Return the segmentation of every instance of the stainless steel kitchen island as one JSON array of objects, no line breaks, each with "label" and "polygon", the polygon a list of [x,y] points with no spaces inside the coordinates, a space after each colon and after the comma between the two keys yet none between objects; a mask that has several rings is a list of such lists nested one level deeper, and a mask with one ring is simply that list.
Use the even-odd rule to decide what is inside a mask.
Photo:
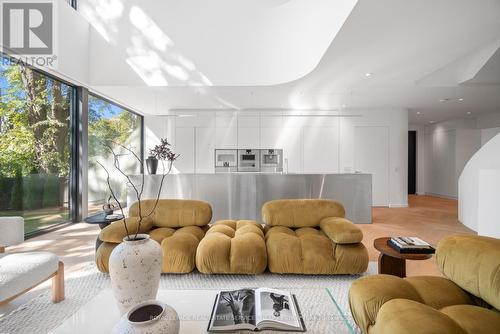
[{"label": "stainless steel kitchen island", "polygon": [[[219,219],[252,219],[261,222],[260,210],[264,203],[273,199],[316,198],[333,199],[342,203],[346,211],[346,217],[355,223],[364,224],[372,223],[372,178],[371,174],[275,174],[253,173],[221,173],[219,174],[172,174],[166,176],[160,198],[191,199],[204,200],[211,204],[213,211],[213,217],[212,222]],[[143,199],[154,199],[157,195],[162,175],[144,175],[144,186]],[[129,206],[138,199],[130,186],[127,195],[127,201]],[[130,178],[136,186],[141,186],[143,175],[135,175]]]}]

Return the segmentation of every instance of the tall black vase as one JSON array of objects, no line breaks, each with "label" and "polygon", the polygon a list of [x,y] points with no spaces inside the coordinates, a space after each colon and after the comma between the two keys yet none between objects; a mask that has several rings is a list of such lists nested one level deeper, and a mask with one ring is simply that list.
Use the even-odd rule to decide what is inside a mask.
[{"label": "tall black vase", "polygon": [[156,174],[158,166],[158,159],[157,159],[153,157],[148,157],[146,160],[146,164],[148,172],[151,175]]}]

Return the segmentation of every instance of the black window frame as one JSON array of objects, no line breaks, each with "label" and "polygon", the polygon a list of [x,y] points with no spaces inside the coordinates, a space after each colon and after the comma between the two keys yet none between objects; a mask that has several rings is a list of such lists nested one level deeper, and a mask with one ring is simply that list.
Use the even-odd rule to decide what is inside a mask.
[{"label": "black window frame", "polygon": [[106,102],[114,105],[133,114],[137,116],[141,119],[141,125],[140,129],[141,133],[140,138],[141,143],[140,146],[140,157],[141,161],[140,172],[141,174],[144,173],[144,145],[145,141],[144,120],[144,115],[134,111],[131,109],[122,105],[122,104],[116,102],[93,91],[88,91],[88,95],[102,100]]},{"label": "black window frame", "polygon": [[[82,160],[88,160],[88,151],[86,147],[88,144],[84,138],[88,138],[88,117],[82,117],[82,114],[88,115],[88,97],[90,95],[103,100],[136,115],[141,118],[140,153],[140,158],[143,163],[144,159],[144,146],[145,142],[144,119],[144,115],[130,109],[117,102],[105,97],[94,91],[89,91],[87,87],[75,84],[46,71],[25,63],[20,62],[16,62],[17,65],[24,66],[39,74],[60,82],[66,85],[72,89],[70,115],[70,155],[69,194],[69,213],[70,219],[29,233],[25,234],[25,239],[31,238],[51,232],[68,226],[71,224],[83,221],[82,212],[87,212],[81,207],[89,203],[82,203],[82,197],[83,187],[87,187],[87,181],[82,182],[81,177]],[[12,59],[12,57],[0,51],[0,57]],[[142,162],[140,165],[140,173],[144,173],[144,166]],[[85,101],[87,104],[83,107],[80,101]],[[76,0],[72,0],[72,6],[76,4]],[[82,129],[86,129],[86,133],[82,135]],[[86,112],[82,113],[82,108],[86,108]],[[86,153],[82,157],[82,151]],[[85,149],[81,150],[84,145]],[[84,182],[85,186],[81,186]]]}]

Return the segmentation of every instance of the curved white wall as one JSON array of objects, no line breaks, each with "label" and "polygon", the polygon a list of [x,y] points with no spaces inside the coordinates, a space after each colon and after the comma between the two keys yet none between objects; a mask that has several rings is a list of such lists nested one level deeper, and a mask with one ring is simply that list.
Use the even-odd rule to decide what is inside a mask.
[{"label": "curved white wall", "polygon": [[465,225],[480,234],[500,238],[500,134],[498,134],[489,141],[469,160],[459,178],[458,190],[459,204],[459,220]]}]

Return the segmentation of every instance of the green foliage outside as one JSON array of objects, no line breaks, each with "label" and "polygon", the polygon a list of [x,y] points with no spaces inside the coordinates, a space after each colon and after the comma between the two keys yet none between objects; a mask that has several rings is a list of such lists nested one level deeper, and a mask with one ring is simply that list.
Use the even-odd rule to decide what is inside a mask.
[{"label": "green foliage outside", "polygon": [[[37,225],[61,222],[68,218],[67,190],[70,171],[70,120],[73,89],[67,85],[30,69],[17,65],[8,65],[0,64],[0,215],[23,215],[29,223],[31,230],[35,230]],[[92,157],[109,157],[109,153],[103,143],[109,144],[113,141],[123,143],[128,143],[133,132],[140,127],[140,117],[95,97],[89,96],[89,168],[97,168]]]},{"label": "green foliage outside", "polygon": [[105,145],[112,146],[112,142],[116,142],[125,145],[130,142],[130,137],[135,130],[140,126],[140,118],[136,115],[113,105],[108,102],[93,96],[89,96],[89,113],[88,134],[89,146],[88,144],[89,157],[107,157],[111,156],[109,151]]},{"label": "green foliage outside", "polygon": [[16,65],[1,67],[1,75],[5,83],[2,92],[0,115],[2,120],[0,142],[0,174],[13,177],[20,168],[23,176],[36,173],[53,174],[66,177],[69,173],[69,125],[70,105],[72,90],[66,85],[24,67]]},{"label": "green foliage outside", "polygon": [[23,206],[23,181],[21,169],[18,169],[15,176],[14,181],[13,187],[11,191],[10,206],[13,210],[22,210]]}]

